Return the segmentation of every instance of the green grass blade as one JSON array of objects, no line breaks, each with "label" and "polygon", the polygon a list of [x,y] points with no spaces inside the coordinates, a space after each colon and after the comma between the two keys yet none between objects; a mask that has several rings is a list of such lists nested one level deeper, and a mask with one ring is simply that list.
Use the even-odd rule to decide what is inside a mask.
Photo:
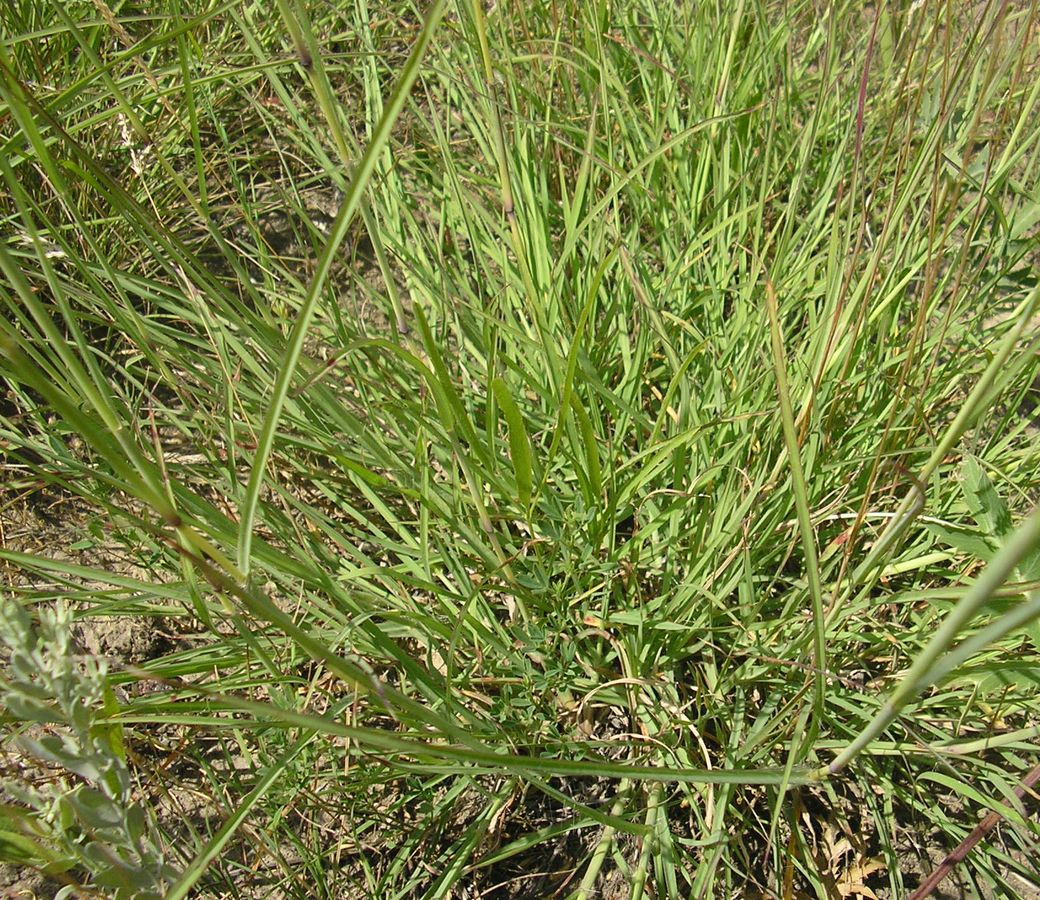
[{"label": "green grass blade", "polygon": [[284,406],[307,336],[309,327],[335,257],[347,233],[393,127],[418,76],[422,61],[445,8],[445,0],[435,0],[430,10],[369,143],[355,169],[295,321],[285,354],[281,362],[266,415],[259,434],[249,479],[241,507],[237,562],[239,570],[245,575],[249,574],[254,525],[260,493]]}]

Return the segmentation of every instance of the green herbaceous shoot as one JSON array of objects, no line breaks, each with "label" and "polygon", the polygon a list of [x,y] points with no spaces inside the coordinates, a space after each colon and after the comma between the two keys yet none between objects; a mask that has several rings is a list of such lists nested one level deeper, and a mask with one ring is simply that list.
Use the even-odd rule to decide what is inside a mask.
[{"label": "green herbaceous shoot", "polygon": [[1021,788],[1040,750],[1040,13],[1032,3],[606,2],[155,2],[15,0],[0,7],[0,687],[4,770],[0,790],[0,892],[36,889],[66,896],[368,898],[905,897],[992,812],[1000,819],[948,876],[967,895],[1018,897],[1040,881],[1040,821]]}]

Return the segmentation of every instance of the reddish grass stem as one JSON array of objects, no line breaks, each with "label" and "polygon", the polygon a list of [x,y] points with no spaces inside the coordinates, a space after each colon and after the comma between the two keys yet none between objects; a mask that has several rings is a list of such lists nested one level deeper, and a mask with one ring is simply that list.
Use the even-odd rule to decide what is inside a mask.
[{"label": "reddish grass stem", "polygon": [[[964,860],[971,851],[1004,817],[998,812],[994,811],[988,814],[964,840],[960,843],[910,896],[908,900],[922,900],[931,894],[953,869],[958,864]],[[1020,799],[1030,792],[1033,786],[1040,778],[1040,764],[1037,764],[1022,780],[1014,790],[1015,796]]]}]

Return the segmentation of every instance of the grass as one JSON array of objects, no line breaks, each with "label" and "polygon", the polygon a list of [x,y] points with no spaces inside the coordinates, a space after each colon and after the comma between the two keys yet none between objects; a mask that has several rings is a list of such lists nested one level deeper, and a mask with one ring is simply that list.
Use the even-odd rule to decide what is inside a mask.
[{"label": "grass", "polygon": [[[7,512],[64,502],[66,548],[5,545],[6,727],[23,760],[41,756],[40,733],[56,735],[47,765],[10,778],[0,853],[69,886],[120,896],[526,897],[904,896],[992,810],[1004,819],[955,874],[1002,897],[1036,881],[1037,824],[1014,792],[1039,744],[1040,612],[1039,446],[1029,412],[1038,360],[1038,13],[1031,3],[857,5],[661,3],[433,4],[137,4],[8,3],[0,43],[1,450]],[[62,631],[83,624],[154,621],[173,636],[165,651],[134,663],[80,667]],[[90,553],[119,544],[135,565],[100,565]]]}]

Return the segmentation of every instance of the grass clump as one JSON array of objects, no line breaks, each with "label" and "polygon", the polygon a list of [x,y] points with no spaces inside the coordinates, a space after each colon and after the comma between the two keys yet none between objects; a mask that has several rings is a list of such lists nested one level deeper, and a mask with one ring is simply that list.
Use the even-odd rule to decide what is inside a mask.
[{"label": "grass clump", "polygon": [[[0,373],[7,391],[0,417],[8,509],[40,509],[53,497],[77,511],[70,548],[5,545],[9,601],[22,609],[73,603],[77,627],[146,622],[168,634],[164,651],[89,673],[105,689],[90,710],[134,781],[169,896],[752,896],[902,896],[992,808],[1008,825],[957,872],[1009,897],[1037,872],[1028,857],[1038,828],[1013,792],[1037,743],[1037,476],[1040,454],[1029,412],[1037,365],[1037,18],[1030,6],[918,4],[866,13],[855,4],[595,4],[326,6],[285,2],[274,16],[258,5],[166,3],[158,13],[102,3],[10,4],[0,47],[1,270]],[[52,834],[23,860],[102,890],[99,871]],[[6,717],[13,732],[30,720],[16,703]],[[113,545],[134,564],[111,564]]]}]

